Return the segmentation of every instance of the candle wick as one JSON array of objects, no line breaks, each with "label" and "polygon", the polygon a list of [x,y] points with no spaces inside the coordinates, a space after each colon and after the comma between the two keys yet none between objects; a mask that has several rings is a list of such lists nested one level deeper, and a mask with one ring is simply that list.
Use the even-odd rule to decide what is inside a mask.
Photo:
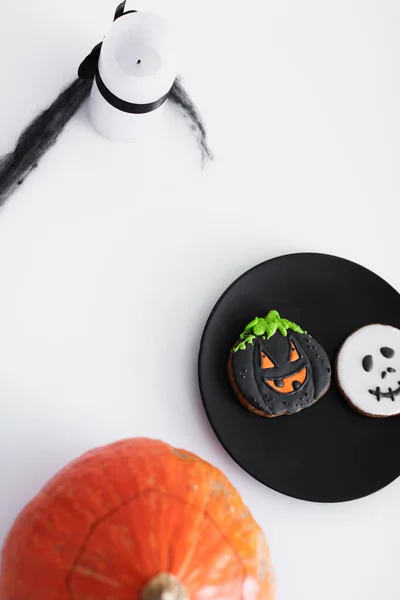
[{"label": "candle wick", "polygon": [[136,64],[139,65],[141,64],[141,59],[138,59]]}]

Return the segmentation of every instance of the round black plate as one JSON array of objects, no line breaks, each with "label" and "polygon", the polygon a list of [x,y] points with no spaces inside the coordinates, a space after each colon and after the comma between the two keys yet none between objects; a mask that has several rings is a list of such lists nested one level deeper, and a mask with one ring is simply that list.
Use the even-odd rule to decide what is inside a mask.
[{"label": "round black plate", "polygon": [[199,360],[199,376],[201,392],[206,412],[217,437],[234,460],[251,475],[272,489],[299,499],[320,502],[340,502],[364,497],[386,486],[400,475],[400,417],[379,419],[362,416],[351,408],[340,394],[333,379],[329,391],[314,405],[295,415],[269,419],[252,414],[238,402],[229,384],[226,366],[230,350],[244,326],[256,316],[263,316],[272,308],[310,332],[324,347],[333,366],[336,354],[342,342],[353,331],[369,323],[384,323],[400,328],[400,295],[389,284],[372,272],[354,263],[337,257],[311,253],[282,256],[256,266],[234,282],[217,303],[207,323],[202,339]]}]

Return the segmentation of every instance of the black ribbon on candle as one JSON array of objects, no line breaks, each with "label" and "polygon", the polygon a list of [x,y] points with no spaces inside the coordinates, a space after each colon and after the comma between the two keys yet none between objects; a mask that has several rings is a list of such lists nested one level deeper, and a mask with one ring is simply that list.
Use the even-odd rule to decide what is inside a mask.
[{"label": "black ribbon on candle", "polygon": [[120,111],[131,114],[145,114],[154,111],[163,105],[169,97],[171,90],[154,102],[143,104],[134,103],[126,101],[113,94],[105,84],[100,75],[98,66],[102,43],[99,43],[92,51],[81,64],[78,71],[78,78],[86,80],[95,80],[100,93],[107,103]]},{"label": "black ribbon on candle", "polygon": [[163,96],[154,102],[143,104],[132,103],[122,100],[111,92],[104,83],[101,77],[98,68],[95,77],[96,83],[100,93],[106,101],[115,108],[123,112],[133,114],[143,114],[151,112],[162,106],[168,98],[170,94],[171,89]]}]

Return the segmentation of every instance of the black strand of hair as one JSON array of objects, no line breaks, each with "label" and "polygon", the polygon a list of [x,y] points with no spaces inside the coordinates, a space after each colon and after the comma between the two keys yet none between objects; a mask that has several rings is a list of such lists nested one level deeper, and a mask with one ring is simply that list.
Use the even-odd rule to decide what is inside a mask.
[{"label": "black strand of hair", "polygon": [[31,171],[36,167],[46,151],[54,145],[67,123],[76,112],[90,93],[92,82],[80,79],[76,79],[70,86],[66,88],[50,106],[35,118],[21,134],[14,150],[10,153],[0,158],[0,207],[13,192],[17,186],[22,184]]},{"label": "black strand of hair", "polygon": [[[8,154],[0,158],[0,207],[20,184],[21,185],[33,169],[37,167],[40,160],[44,155],[55,143],[66,125],[89,95],[92,85],[92,81],[78,78],[60,94],[56,100],[45,110],[35,118],[21,134],[14,150]],[[195,105],[183,87],[178,77],[172,87],[169,99],[181,108],[184,114],[192,123],[191,127],[197,136],[198,145],[201,151],[203,163],[208,159],[212,159],[212,154],[208,146],[206,129],[202,119]]]},{"label": "black strand of hair", "polygon": [[201,152],[203,163],[204,164],[207,159],[212,159],[213,157],[212,153],[208,145],[206,128],[199,112],[192,100],[184,88],[179,77],[178,76],[173,85],[170,94],[169,99],[181,108],[184,114],[192,123],[191,128],[196,134],[197,138],[197,142]]}]

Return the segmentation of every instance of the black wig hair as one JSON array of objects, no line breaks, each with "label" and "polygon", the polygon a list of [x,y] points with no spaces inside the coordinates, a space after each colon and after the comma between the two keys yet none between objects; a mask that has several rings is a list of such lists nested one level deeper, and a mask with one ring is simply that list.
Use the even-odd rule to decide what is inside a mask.
[{"label": "black wig hair", "polygon": [[[6,200],[38,164],[43,155],[54,145],[65,126],[89,95],[97,69],[102,44],[100,43],[92,51],[79,67],[78,78],[62,92],[50,106],[35,118],[21,134],[13,151],[0,158],[0,207]],[[178,77],[175,81],[169,93],[168,100],[180,107],[184,115],[191,123],[191,128],[196,135],[203,162],[212,157],[208,144],[205,126],[197,109]],[[118,18],[124,14],[125,2],[121,2],[116,11],[115,18]]]},{"label": "black wig hair", "polygon": [[38,166],[39,161],[49,148],[53,146],[64,127],[90,93],[91,85],[88,81],[77,79],[59,95],[49,108],[37,116],[21,134],[14,150],[0,159],[0,207],[11,194],[12,194],[17,186],[22,184],[24,180],[31,171]]}]

